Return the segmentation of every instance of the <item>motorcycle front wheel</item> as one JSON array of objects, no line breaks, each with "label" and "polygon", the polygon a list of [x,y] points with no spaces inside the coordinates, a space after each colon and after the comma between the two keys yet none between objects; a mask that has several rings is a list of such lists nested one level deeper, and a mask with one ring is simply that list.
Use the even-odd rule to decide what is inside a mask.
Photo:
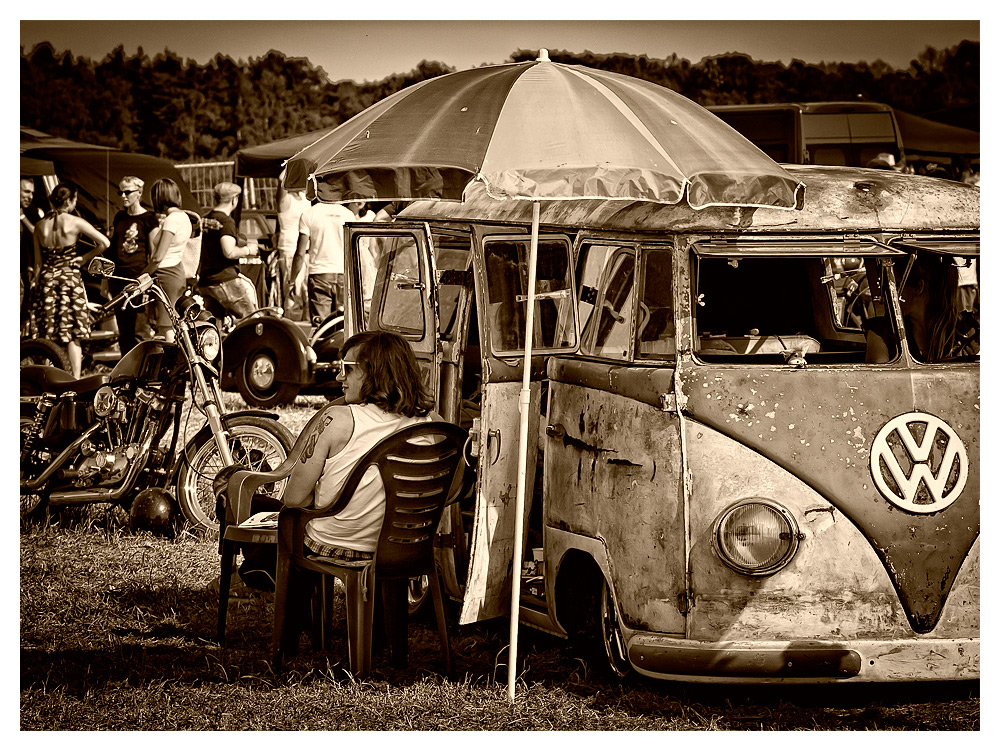
[{"label": "motorcycle front wheel", "polygon": [[[181,463],[176,484],[176,498],[186,520],[196,529],[217,530],[219,525],[216,517],[213,481],[224,465],[214,438],[210,433],[200,435],[185,448],[185,458]],[[247,469],[257,471],[271,471],[283,462],[294,443],[294,438],[290,431],[275,420],[252,416],[239,416],[224,421],[229,435],[229,446],[235,463]],[[288,480],[277,483],[262,486],[259,492],[277,498]]]}]

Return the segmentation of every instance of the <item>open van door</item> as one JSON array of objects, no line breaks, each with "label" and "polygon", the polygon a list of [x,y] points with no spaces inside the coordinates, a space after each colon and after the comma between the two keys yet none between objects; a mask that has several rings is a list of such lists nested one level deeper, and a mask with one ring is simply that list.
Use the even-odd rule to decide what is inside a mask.
[{"label": "open van door", "polygon": [[[482,391],[480,416],[472,429],[479,465],[469,567],[460,623],[468,623],[508,614],[510,609],[511,575],[521,564],[513,560],[519,432],[519,403],[525,335],[529,235],[522,233],[477,232],[475,266],[480,344],[482,348]],[[528,432],[525,519],[530,515],[538,453],[539,418],[545,406],[542,391],[547,356],[575,351],[578,339],[575,312],[570,238],[560,234],[542,234],[538,241],[537,293],[529,411],[531,421]]]},{"label": "open van door", "polygon": [[423,384],[434,400],[435,409],[439,409],[441,352],[438,338],[439,316],[434,258],[430,251],[430,229],[426,223],[394,222],[390,224],[346,224],[347,237],[345,267],[348,271],[345,275],[345,328],[348,336],[367,329],[390,331],[404,337],[412,346],[420,366]]}]

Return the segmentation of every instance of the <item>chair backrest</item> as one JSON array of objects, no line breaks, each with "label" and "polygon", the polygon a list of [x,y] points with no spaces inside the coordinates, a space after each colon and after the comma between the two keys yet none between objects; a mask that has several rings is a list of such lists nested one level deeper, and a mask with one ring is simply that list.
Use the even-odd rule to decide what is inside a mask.
[{"label": "chair backrest", "polygon": [[385,513],[376,549],[374,565],[378,576],[413,575],[433,564],[434,537],[445,505],[461,488],[462,449],[467,436],[466,431],[450,423],[437,421],[412,425],[397,431],[376,444],[356,465],[349,476],[340,495],[340,499],[348,500],[371,465],[377,467],[385,489],[386,501]]}]

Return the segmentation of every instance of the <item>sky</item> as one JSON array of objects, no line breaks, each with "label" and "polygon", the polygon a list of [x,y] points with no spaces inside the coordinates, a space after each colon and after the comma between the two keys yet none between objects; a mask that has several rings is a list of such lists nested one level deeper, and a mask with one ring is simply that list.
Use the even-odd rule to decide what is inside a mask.
[{"label": "sky", "polygon": [[[166,49],[203,64],[219,53],[243,60],[264,55],[272,48],[290,57],[302,57],[323,68],[332,80],[375,81],[392,74],[409,72],[422,60],[439,61],[461,70],[487,63],[503,63],[516,49],[559,49],[571,52],[622,53],[662,58],[674,53],[695,63],[706,56],[740,51],[762,61],[851,62],[881,60],[903,69],[927,47],[946,48],[966,39],[979,42],[979,21],[844,21],[791,20],[717,21],[685,20],[581,20],[535,21],[514,20],[422,21],[321,20],[295,21],[253,20],[222,21],[102,20],[20,20],[20,43],[28,51],[37,42],[48,41],[58,50],[98,60],[120,44],[131,55],[140,47],[151,56]],[[560,5],[541,2],[523,5],[504,3],[504,8],[522,18],[540,7],[543,17],[558,17]],[[381,16],[405,18],[415,5],[377,4]],[[455,16],[471,17],[468,3]],[[186,14],[181,6],[180,17],[198,17],[198,9]],[[891,14],[893,9],[880,3],[879,11]],[[568,7],[590,7],[580,2]],[[439,10],[448,6],[421,6]]]}]

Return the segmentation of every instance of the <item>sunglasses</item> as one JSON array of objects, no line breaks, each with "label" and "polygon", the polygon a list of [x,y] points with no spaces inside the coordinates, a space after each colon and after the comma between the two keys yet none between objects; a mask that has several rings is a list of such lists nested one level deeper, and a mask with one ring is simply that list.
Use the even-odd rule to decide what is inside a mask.
[{"label": "sunglasses", "polygon": [[136,192],[139,192],[138,189],[133,189],[129,190],[119,190],[118,193],[119,196],[124,197]]},{"label": "sunglasses", "polygon": [[342,360],[337,361],[337,366],[338,372],[343,373],[346,378],[350,373],[351,368],[358,365],[357,361]]}]

